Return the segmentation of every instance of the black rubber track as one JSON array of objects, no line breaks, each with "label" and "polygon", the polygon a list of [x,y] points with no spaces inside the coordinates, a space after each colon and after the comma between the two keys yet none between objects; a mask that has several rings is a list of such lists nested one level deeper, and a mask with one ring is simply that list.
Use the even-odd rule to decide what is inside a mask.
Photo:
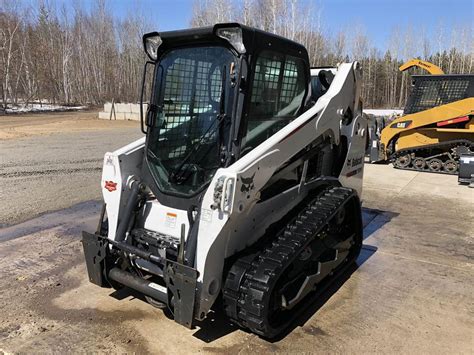
[{"label": "black rubber track", "polygon": [[285,322],[276,326],[269,323],[269,298],[283,273],[309,244],[319,238],[321,253],[328,249],[327,242],[324,238],[328,223],[349,202],[356,204],[356,220],[354,233],[350,235],[355,239],[352,251],[344,262],[335,268],[333,276],[328,276],[320,282],[329,287],[328,278],[336,279],[340,272],[355,261],[360,251],[362,244],[362,230],[360,202],[355,192],[347,188],[338,187],[325,190],[314,200],[305,207],[277,236],[258,252],[241,257],[233,264],[227,276],[223,291],[224,310],[234,323],[266,338],[271,338],[275,337],[287,329],[301,312],[311,304],[306,298],[293,309]]}]

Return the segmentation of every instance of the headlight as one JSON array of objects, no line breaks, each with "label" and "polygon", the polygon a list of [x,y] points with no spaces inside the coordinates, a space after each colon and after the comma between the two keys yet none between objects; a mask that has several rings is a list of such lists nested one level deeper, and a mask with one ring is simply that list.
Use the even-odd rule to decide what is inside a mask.
[{"label": "headlight", "polygon": [[217,36],[226,40],[240,53],[245,53],[246,51],[245,47],[243,43],[242,29],[239,27],[229,27],[225,28],[217,28],[215,32]]},{"label": "headlight", "polygon": [[156,61],[158,56],[158,49],[161,44],[162,44],[162,40],[157,32],[152,32],[154,33],[145,34],[143,39],[145,48],[145,51],[151,60]]}]

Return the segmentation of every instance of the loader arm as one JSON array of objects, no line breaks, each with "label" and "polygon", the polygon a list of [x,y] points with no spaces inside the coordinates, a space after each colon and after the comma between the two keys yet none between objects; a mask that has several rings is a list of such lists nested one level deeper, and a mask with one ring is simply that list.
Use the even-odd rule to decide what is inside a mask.
[{"label": "loader arm", "polygon": [[440,75],[444,74],[443,70],[437,66],[429,62],[418,59],[412,59],[402,64],[399,68],[399,70],[403,72],[413,67],[418,67],[424,69],[433,75]]}]

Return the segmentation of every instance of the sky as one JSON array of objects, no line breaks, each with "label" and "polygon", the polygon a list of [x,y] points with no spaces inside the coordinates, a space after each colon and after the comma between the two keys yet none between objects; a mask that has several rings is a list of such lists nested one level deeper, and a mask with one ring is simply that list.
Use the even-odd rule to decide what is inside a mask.
[{"label": "sky", "polygon": [[[314,18],[320,17],[322,31],[331,35],[341,30],[349,30],[356,25],[362,28],[377,47],[382,50],[386,48],[391,31],[397,26],[401,28],[412,25],[415,37],[418,33],[425,32],[434,36],[437,27],[442,25],[447,31],[452,25],[470,23],[474,28],[474,0],[300,0],[314,9]],[[189,25],[193,9],[193,0],[109,0],[108,5],[117,17],[124,17],[131,11],[145,12],[156,24],[156,30],[162,31],[185,28]],[[88,6],[94,0],[57,0],[71,5],[78,1]]]}]

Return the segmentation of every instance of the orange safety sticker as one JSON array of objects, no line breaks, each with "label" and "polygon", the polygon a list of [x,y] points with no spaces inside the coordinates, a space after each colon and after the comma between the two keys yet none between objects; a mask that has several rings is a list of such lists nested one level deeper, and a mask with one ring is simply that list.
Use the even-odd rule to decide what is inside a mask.
[{"label": "orange safety sticker", "polygon": [[165,225],[170,228],[174,228],[176,227],[177,215],[178,214],[169,212],[167,213],[166,214]]}]

